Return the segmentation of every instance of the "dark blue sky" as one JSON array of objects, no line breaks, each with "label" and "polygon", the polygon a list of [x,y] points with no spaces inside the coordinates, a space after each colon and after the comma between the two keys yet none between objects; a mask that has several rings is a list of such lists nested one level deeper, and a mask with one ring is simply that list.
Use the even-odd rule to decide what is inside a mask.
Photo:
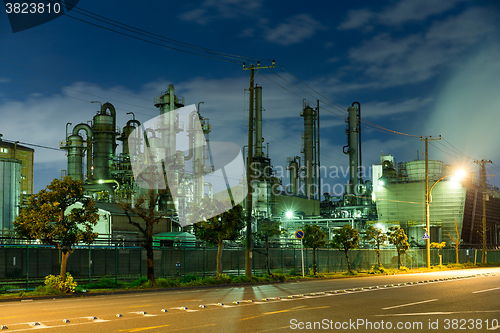
[{"label": "dark blue sky", "polygon": [[[286,157],[300,155],[302,120],[300,116],[303,97],[315,104],[318,97],[321,101],[321,160],[325,167],[347,168],[347,159],[341,148],[346,144],[344,116],[346,107],[355,101],[361,102],[364,120],[396,131],[418,135],[442,135],[444,140],[434,143],[430,151],[430,158],[456,164],[464,163],[473,171],[477,170],[470,158],[489,159],[500,166],[499,140],[500,100],[497,93],[500,82],[499,10],[495,1],[446,0],[356,1],[315,1],[311,3],[237,0],[211,0],[187,2],[159,1],[155,2],[79,0],[78,8],[103,16],[104,23],[83,15],[76,8],[68,15],[112,29],[120,30],[108,24],[112,20],[168,38],[213,50],[249,57],[274,59],[294,76],[277,67],[273,72],[262,70],[256,75],[256,83],[263,86],[264,134],[275,167],[285,169]],[[200,111],[212,124],[211,140],[233,142],[241,146],[246,143],[248,71],[243,71],[241,63],[230,63],[184,53],[125,36],[64,16],[42,25],[13,34],[6,13],[0,15],[0,131],[5,139],[55,147],[65,138],[65,124],[90,121],[98,108],[89,101],[110,102],[116,106],[118,114],[117,126],[123,127],[129,118],[125,112],[134,111],[139,120],[146,121],[158,114],[153,105],[153,98],[165,91],[170,83],[175,85],[177,94],[186,97],[186,105],[204,101]],[[419,138],[385,133],[363,126],[363,161],[366,166],[379,161],[380,152],[394,155],[398,161],[413,160],[425,149]],[[36,147],[35,191],[42,189],[66,167],[65,153]],[[145,39],[165,45],[170,44],[149,38]],[[500,169],[491,165],[490,175]]]}]

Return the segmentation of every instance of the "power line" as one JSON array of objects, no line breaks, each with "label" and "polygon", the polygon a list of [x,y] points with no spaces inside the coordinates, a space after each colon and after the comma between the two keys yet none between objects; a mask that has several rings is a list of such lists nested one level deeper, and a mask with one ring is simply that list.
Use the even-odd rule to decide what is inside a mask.
[{"label": "power line", "polygon": [[[270,61],[270,60],[262,58],[245,57],[201,47],[172,39],[140,29],[134,27],[108,18],[74,6],[72,9],[73,12],[90,18],[97,21],[102,22],[116,28],[155,40],[176,46],[171,46],[149,40],[120,31],[70,15],[66,13],[65,16],[93,26],[138,40],[166,48],[190,54],[204,57],[216,60],[234,63],[240,63],[244,60],[255,60]],[[59,1],[55,2],[56,1],[46,0],[52,3],[59,3]],[[31,3],[35,3],[34,1],[26,0]]]}]

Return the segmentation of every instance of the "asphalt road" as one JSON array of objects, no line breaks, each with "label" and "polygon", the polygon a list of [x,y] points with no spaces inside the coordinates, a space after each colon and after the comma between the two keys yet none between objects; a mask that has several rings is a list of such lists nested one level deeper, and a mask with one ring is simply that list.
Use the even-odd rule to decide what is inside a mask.
[{"label": "asphalt road", "polygon": [[59,299],[6,302],[0,303],[0,325],[6,325],[5,332],[29,331],[35,329],[43,329],[52,332],[279,332],[299,331],[418,332],[481,332],[500,331],[500,267],[480,269],[334,280],[317,280],[254,286],[209,288],[179,291],[169,291]]}]

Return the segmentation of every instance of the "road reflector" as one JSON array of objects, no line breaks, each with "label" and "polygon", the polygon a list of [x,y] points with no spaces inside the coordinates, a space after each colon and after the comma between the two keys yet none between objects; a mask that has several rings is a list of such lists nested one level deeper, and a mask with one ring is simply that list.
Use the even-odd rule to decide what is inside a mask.
[{"label": "road reflector", "polygon": [[116,314],[116,317],[120,318],[124,316],[121,314]]},{"label": "road reflector", "polygon": [[63,323],[69,323],[70,321],[71,320],[65,319],[63,319]]},{"label": "road reflector", "polygon": [[200,308],[206,308],[206,306],[204,305],[199,305]]}]

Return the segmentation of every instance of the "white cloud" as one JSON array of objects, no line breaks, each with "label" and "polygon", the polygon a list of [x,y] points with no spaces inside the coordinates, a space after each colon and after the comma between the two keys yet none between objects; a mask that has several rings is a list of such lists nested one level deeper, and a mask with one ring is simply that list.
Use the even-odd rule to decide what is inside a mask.
[{"label": "white cloud", "polygon": [[386,9],[379,14],[377,18],[379,23],[389,25],[397,25],[408,22],[415,21],[422,21],[432,16],[444,13],[456,7],[458,3],[465,1],[466,0],[442,0],[438,1],[432,0],[403,0],[395,5]]},{"label": "white cloud", "polygon": [[240,17],[253,17],[258,11],[262,4],[262,0],[205,0],[201,6],[187,12],[182,13],[178,16],[183,20],[204,25],[216,19],[224,18],[225,19],[234,19]]},{"label": "white cloud", "polygon": [[443,0],[439,1],[431,0],[402,0],[395,4],[386,8],[379,12],[375,12],[367,9],[350,10],[347,15],[347,19],[338,26],[338,30],[361,29],[365,31],[369,31],[373,28],[372,24],[390,25],[388,26],[400,25],[409,22],[423,21],[433,16],[444,13],[454,8],[460,3],[469,0]]},{"label": "white cloud", "polygon": [[478,8],[471,8],[458,15],[449,17],[445,20],[434,23],[426,31],[405,36],[401,38],[395,38],[386,33],[378,35],[363,43],[359,47],[349,50],[349,56],[353,65],[364,71],[366,75],[379,83],[379,87],[385,87],[422,82],[431,78],[445,67],[455,65],[455,59],[466,50],[494,32],[497,28],[491,13],[484,9]]},{"label": "white cloud", "polygon": [[337,28],[341,30],[355,29],[365,27],[376,15],[375,13],[369,10],[365,9],[358,10],[353,10],[349,11],[347,15],[347,19]]},{"label": "white cloud", "polygon": [[324,30],[327,28],[308,14],[299,14],[289,18],[283,23],[278,24],[275,28],[266,28],[265,36],[266,40],[283,45],[290,45],[299,43],[315,35],[320,30]]}]

